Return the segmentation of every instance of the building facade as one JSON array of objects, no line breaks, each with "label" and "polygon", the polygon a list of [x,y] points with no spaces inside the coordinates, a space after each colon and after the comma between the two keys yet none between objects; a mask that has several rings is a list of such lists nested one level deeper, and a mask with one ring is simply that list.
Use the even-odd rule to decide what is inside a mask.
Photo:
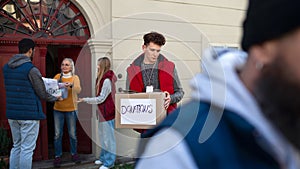
[{"label": "building facade", "polygon": [[[76,61],[76,71],[80,78],[83,90],[79,97],[93,96],[95,92],[94,85],[96,74],[97,58],[107,56],[112,60],[113,69],[118,76],[117,89],[125,89],[126,69],[135,57],[142,53],[143,35],[151,31],[156,31],[165,35],[167,42],[161,52],[169,59],[175,62],[179,76],[185,92],[183,103],[190,99],[189,80],[197,73],[201,71],[200,64],[202,51],[209,46],[239,48],[242,21],[244,17],[247,0],[231,0],[222,1],[212,0],[80,0],[1,0],[0,5],[0,65],[3,66],[13,54],[17,53],[17,42],[21,39],[27,37],[33,38],[37,44],[34,63],[41,71],[44,77],[52,77],[59,72],[59,65],[63,58],[70,57]],[[99,140],[97,132],[96,106],[91,106],[79,104],[79,123],[81,127],[78,132],[79,153],[93,153],[98,156],[99,150]],[[53,139],[53,126],[52,109],[53,104],[44,102],[44,109],[47,115],[47,120],[42,121],[38,142],[34,158],[38,160],[53,158],[51,151]],[[139,135],[130,129],[116,129],[117,141],[117,154],[123,156],[134,157]],[[5,115],[5,99],[1,99],[0,108],[0,121],[8,127]],[[1,68],[0,78],[2,79],[0,84],[1,96],[5,98],[2,69]],[[67,143],[64,147],[68,148]]]}]

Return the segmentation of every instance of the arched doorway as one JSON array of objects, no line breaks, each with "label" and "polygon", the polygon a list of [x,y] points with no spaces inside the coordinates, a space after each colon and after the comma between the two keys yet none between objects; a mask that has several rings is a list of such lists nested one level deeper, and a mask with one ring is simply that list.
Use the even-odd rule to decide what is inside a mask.
[{"label": "arched doorway", "polygon": [[[36,43],[35,54],[33,62],[39,69],[44,77],[50,77],[59,72],[59,68],[60,63],[64,57],[71,57],[76,62],[78,56],[83,46],[90,37],[90,32],[86,21],[83,15],[77,7],[69,0],[2,0],[0,3],[0,64],[1,67],[7,62],[12,55],[18,53],[17,44],[22,38],[32,38]],[[41,126],[34,157],[35,160],[47,159],[52,156],[50,155],[48,146],[52,144],[53,140],[53,127],[50,126],[53,122],[51,105],[44,103],[44,111],[47,115],[47,120],[41,121]],[[78,122],[78,151],[85,153],[91,153],[91,140],[85,135],[85,131],[81,128]],[[0,122],[8,128],[7,120],[5,116],[5,93],[3,81],[1,79],[0,88],[2,98],[0,102]],[[90,59],[90,52],[85,50],[88,64]],[[2,68],[0,71],[0,78],[3,79]]]}]

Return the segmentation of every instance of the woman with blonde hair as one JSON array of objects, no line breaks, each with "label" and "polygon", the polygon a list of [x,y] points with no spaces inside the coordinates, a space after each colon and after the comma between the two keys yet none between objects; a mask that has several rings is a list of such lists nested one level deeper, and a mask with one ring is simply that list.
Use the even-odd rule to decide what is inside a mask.
[{"label": "woman with blonde hair", "polygon": [[70,150],[72,157],[72,161],[76,163],[80,163],[81,162],[77,153],[77,138],[76,133],[77,111],[77,95],[80,93],[81,89],[79,77],[75,73],[75,68],[73,60],[70,58],[65,58],[61,64],[61,73],[55,75],[54,79],[57,79],[61,87],[65,89],[66,95],[62,101],[56,101],[54,107],[53,116],[54,114],[54,126],[55,130],[54,139],[54,146],[55,152],[54,167],[61,167],[62,145],[62,141],[64,122],[66,120],[70,142]]},{"label": "woman with blonde hair", "polygon": [[116,144],[114,132],[115,118],[115,109],[114,98],[116,90],[115,89],[115,83],[117,79],[113,71],[110,70],[111,66],[109,58],[103,57],[98,59],[98,64],[97,68],[98,68],[95,91],[96,91],[96,97],[88,98],[80,98],[78,102],[85,102],[89,104],[98,104],[98,113],[97,113],[99,121],[99,125],[98,125],[100,141],[101,151],[99,160],[95,160],[95,164],[103,165],[98,169],[108,169],[113,167],[116,157]]}]

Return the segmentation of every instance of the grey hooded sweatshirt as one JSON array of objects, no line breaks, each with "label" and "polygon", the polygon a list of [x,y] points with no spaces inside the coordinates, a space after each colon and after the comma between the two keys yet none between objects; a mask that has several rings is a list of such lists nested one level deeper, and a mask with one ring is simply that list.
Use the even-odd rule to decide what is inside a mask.
[{"label": "grey hooded sweatshirt", "polygon": [[[57,98],[46,92],[46,89],[44,83],[42,79],[42,76],[39,70],[35,67],[33,67],[30,71],[28,75],[34,90],[37,95],[40,99],[45,100],[51,102],[53,102],[57,100]],[[13,69],[14,68],[18,67],[23,64],[27,62],[31,62],[30,58],[23,54],[15,54],[8,62],[8,66]]]}]

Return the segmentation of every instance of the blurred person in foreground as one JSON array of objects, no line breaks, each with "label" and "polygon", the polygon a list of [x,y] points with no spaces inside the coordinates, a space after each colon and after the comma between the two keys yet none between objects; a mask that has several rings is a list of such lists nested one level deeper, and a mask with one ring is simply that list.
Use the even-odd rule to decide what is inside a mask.
[{"label": "blurred person in foreground", "polygon": [[4,81],[6,93],[6,113],[12,134],[13,144],[10,154],[10,169],[32,169],[32,158],[39,132],[40,120],[47,119],[43,112],[41,99],[54,102],[54,101],[63,99],[60,97],[55,97],[46,92],[46,89],[40,71],[34,66],[32,62],[34,55],[35,42],[31,39],[25,38],[18,42],[19,53],[10,58],[7,64],[3,66]]},{"label": "blurred person in foreground", "polygon": [[[207,51],[203,57],[203,72],[195,76],[191,82],[192,94],[192,100],[175,111],[158,127],[146,133],[145,137],[153,136],[148,140],[144,139],[140,145],[140,158],[135,168],[182,168],[245,169],[261,168],[266,169],[300,169],[299,153],[300,145],[300,32],[300,15],[299,11],[300,1],[296,0],[287,1],[283,0],[250,0],[245,20],[243,24],[243,35],[241,45],[246,53],[239,51]],[[240,59],[247,55],[247,60]]]}]

